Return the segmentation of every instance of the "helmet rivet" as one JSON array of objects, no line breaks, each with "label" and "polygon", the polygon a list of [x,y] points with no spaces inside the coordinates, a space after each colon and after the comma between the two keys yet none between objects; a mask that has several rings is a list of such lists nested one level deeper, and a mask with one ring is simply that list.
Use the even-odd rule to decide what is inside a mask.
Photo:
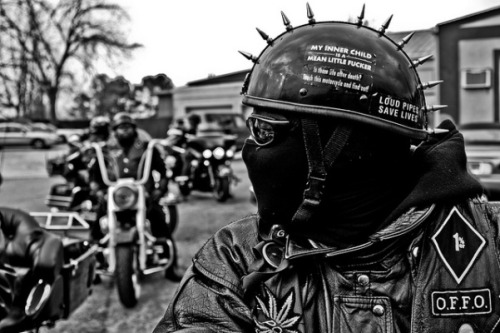
[{"label": "helmet rivet", "polygon": [[308,92],[306,88],[302,88],[299,90],[299,94],[302,96],[306,96]]}]

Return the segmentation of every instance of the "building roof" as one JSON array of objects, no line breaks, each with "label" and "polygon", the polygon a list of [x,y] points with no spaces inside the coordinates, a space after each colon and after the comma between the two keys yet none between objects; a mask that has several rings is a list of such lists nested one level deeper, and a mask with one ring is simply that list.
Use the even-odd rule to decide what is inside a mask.
[{"label": "building roof", "polygon": [[414,59],[429,55],[434,55],[437,51],[437,37],[433,29],[428,29],[424,30],[409,31],[399,32],[388,32],[387,35],[397,43],[405,37],[414,31],[414,34],[408,43],[404,47],[404,51],[408,54],[410,58]]},{"label": "building roof", "polygon": [[443,22],[437,24],[438,27],[444,25],[456,23],[462,21],[474,20],[477,16],[480,16],[487,15],[485,16],[494,15],[496,11],[500,12],[500,6],[496,6],[482,11],[473,13],[453,19]]},{"label": "building roof", "polygon": [[199,86],[217,84],[223,83],[242,82],[244,81],[246,74],[250,72],[250,68],[245,70],[242,70],[235,72],[220,75],[210,76],[210,77],[194,81],[188,82],[186,86]]}]

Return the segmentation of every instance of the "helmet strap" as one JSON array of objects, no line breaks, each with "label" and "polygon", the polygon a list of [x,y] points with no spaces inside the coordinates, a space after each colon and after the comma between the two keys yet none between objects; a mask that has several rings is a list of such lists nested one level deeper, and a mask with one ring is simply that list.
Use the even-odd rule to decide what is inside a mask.
[{"label": "helmet strap", "polygon": [[296,226],[308,222],[313,215],[322,200],[328,171],[335,161],[346,144],[351,132],[351,128],[344,126],[337,126],[323,149],[321,142],[318,121],[310,119],[302,119],[302,130],[308,164],[308,177],[303,195],[303,201],[292,218],[292,225]]}]

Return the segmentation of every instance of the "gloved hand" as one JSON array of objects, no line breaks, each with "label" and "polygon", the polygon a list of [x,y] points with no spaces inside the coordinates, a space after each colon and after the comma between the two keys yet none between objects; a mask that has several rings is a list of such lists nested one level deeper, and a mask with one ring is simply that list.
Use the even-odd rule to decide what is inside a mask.
[{"label": "gloved hand", "polygon": [[156,189],[152,191],[151,195],[151,199],[156,202],[160,200],[163,197],[164,193],[160,189]]}]

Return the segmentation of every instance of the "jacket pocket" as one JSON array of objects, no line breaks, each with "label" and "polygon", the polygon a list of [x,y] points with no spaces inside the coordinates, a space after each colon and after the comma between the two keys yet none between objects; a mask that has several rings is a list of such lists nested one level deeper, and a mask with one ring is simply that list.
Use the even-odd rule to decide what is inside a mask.
[{"label": "jacket pocket", "polygon": [[369,297],[347,296],[334,296],[334,302],[333,325],[333,333],[393,333],[393,324],[392,311],[389,299],[386,297]]}]

